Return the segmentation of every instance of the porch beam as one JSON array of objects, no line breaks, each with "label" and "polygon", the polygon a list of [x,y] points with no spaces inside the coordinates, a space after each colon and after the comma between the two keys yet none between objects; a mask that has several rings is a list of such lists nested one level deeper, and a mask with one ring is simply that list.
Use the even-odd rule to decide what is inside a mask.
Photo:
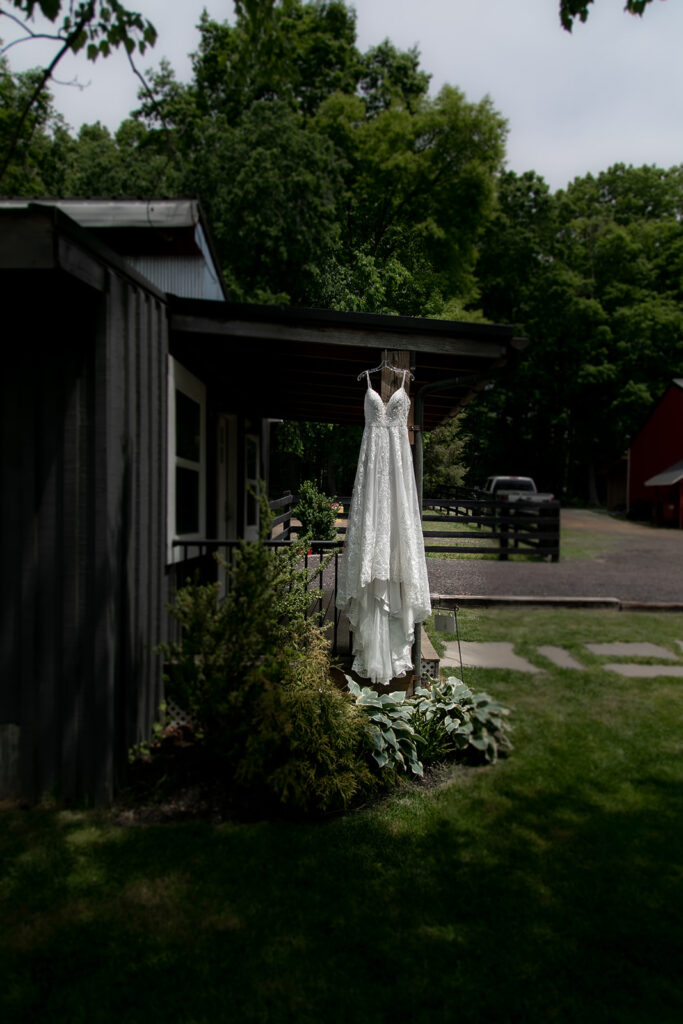
[{"label": "porch beam", "polygon": [[216,336],[286,342],[303,342],[318,346],[322,344],[371,348],[376,349],[381,348],[418,351],[491,360],[501,358],[506,354],[508,346],[504,343],[485,339],[437,335],[323,326],[309,327],[239,320],[221,321],[213,318],[173,313],[171,317],[171,330],[180,333],[207,334]]}]

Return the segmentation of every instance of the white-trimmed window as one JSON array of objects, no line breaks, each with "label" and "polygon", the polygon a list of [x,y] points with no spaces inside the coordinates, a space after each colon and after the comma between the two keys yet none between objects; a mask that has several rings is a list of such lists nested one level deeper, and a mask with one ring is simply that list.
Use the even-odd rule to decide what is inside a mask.
[{"label": "white-trimmed window", "polygon": [[169,356],[169,479],[168,512],[169,561],[177,561],[183,558],[183,549],[172,547],[172,541],[178,539],[188,541],[204,538],[206,529],[206,391],[204,384],[174,359]]}]

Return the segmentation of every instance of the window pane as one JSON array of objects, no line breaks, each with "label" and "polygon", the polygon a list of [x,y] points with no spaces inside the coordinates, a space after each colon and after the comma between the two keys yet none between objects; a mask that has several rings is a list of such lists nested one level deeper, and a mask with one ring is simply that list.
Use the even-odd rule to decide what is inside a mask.
[{"label": "window pane", "polygon": [[178,535],[182,535],[199,532],[199,472],[176,466],[176,531]]},{"label": "window pane", "polygon": [[176,388],[176,456],[196,462],[200,462],[200,438],[201,408],[199,403],[190,398],[181,391]]}]

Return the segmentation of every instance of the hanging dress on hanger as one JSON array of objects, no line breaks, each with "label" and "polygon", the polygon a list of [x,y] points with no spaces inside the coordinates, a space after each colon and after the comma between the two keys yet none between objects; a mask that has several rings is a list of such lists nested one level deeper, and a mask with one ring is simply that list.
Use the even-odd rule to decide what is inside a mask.
[{"label": "hanging dress on hanger", "polygon": [[405,675],[412,667],[411,651],[415,626],[429,616],[431,608],[420,513],[407,427],[410,399],[405,389],[405,371],[402,383],[385,404],[371,385],[368,372],[364,404],[365,422],[338,581],[337,607],[346,612],[353,636],[354,672],[376,684],[387,684],[392,678]]}]

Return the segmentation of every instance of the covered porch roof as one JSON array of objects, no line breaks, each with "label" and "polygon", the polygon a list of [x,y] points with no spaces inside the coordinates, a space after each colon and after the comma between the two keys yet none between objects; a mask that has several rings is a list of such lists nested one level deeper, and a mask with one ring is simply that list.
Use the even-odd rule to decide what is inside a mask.
[{"label": "covered porch roof", "polygon": [[230,406],[261,417],[354,424],[363,422],[362,384],[356,379],[363,370],[377,366],[386,353],[393,362],[399,352],[407,353],[415,379],[409,391],[424,409],[424,428],[429,430],[465,405],[490,380],[512,367],[528,343],[508,326],[396,316],[182,299],[169,295],[170,352],[196,374],[230,395]]},{"label": "covered porch roof", "polygon": [[644,482],[644,486],[672,486],[683,480],[683,461],[679,461],[667,469],[650,478]]}]

